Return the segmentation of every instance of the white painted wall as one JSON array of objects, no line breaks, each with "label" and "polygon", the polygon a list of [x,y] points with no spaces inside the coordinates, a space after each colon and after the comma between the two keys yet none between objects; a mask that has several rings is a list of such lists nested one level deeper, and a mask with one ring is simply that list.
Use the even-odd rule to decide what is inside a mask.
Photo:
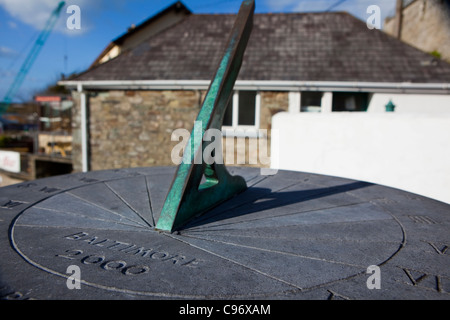
[{"label": "white painted wall", "polygon": [[[389,93],[372,93],[370,96],[369,104],[367,112],[380,113],[386,112],[385,107],[391,100],[396,107],[395,110],[396,113],[449,113],[450,115],[450,95],[446,94],[411,94]],[[294,113],[300,112],[300,106],[301,92],[297,91],[291,91],[289,94],[289,112]],[[327,113],[332,112],[332,108],[333,92],[323,92],[321,107],[321,113]]]},{"label": "white painted wall", "polygon": [[446,113],[450,114],[450,95],[414,94],[396,94],[374,93],[369,103],[368,112],[385,113],[385,106],[391,99],[395,106],[396,104],[395,113],[414,113],[429,114]]},{"label": "white painted wall", "polygon": [[359,113],[277,113],[272,120],[272,130],[278,130],[279,139],[273,140],[271,145],[272,163],[278,163],[278,169],[283,169],[315,173],[366,181],[401,189],[445,202],[450,203],[450,114],[398,113]]}]

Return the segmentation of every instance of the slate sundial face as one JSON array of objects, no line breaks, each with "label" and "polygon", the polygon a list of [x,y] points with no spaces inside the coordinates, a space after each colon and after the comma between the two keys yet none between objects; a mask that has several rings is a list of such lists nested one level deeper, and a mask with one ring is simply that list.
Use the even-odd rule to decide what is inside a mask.
[{"label": "slate sundial face", "polygon": [[[70,175],[27,182],[0,189],[0,215],[1,241],[0,285],[2,298],[69,299],[137,299],[141,298],[186,299],[331,299],[450,299],[449,244],[450,209],[449,205],[397,190],[361,182],[304,173],[281,171],[272,176],[262,176],[257,168],[231,168],[229,172],[243,176],[249,186],[246,191],[189,223],[177,233],[157,232],[154,227],[176,168],[165,167],[113,170]],[[365,272],[370,265],[380,266],[382,289],[368,289],[367,280],[372,275]],[[79,266],[81,273],[81,289],[68,289],[66,282],[70,275],[66,269],[71,265]]]},{"label": "slate sundial face", "polygon": [[[228,45],[197,118],[203,123],[198,133],[194,130],[188,143],[193,153],[184,152],[183,162],[178,168],[164,167],[112,170],[69,175],[27,182],[0,189],[0,297],[9,299],[269,299],[450,299],[450,267],[449,249],[450,205],[393,189],[356,181],[296,172],[281,171],[271,176],[263,176],[257,168],[234,168],[226,170],[222,163],[194,164],[194,157],[206,147],[196,145],[195,136],[204,135],[206,130],[220,128],[251,30],[254,1],[244,0],[230,36]],[[69,285],[75,268],[79,270],[80,290]],[[200,182],[203,174],[207,182]]]}]

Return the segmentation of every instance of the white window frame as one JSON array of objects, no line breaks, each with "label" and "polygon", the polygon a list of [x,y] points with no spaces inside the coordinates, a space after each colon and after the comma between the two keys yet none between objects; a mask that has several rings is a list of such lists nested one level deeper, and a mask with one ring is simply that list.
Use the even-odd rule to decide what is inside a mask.
[{"label": "white window frame", "polygon": [[[302,93],[299,91],[290,91],[289,94],[289,105],[288,112],[291,113],[297,113],[304,112],[300,110],[302,109],[301,101]],[[332,92],[324,91],[320,91],[322,94],[320,109],[320,113],[328,113],[332,112],[332,108],[333,94]]]},{"label": "white window frame", "polygon": [[[235,90],[232,97],[232,108],[233,106],[232,115],[232,126],[222,126],[222,130],[223,136],[246,137],[259,137],[260,135],[259,129],[260,125],[261,99],[260,92],[255,90]],[[239,125],[239,91],[256,91],[255,100],[255,125]]]},{"label": "white window frame", "polygon": [[301,105],[301,92],[297,91],[290,91],[288,97],[289,101],[288,110],[289,113],[300,113]]}]

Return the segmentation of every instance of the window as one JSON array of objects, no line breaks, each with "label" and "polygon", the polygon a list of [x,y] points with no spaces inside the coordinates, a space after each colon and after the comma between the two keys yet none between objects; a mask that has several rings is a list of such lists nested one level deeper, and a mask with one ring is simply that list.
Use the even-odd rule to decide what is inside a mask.
[{"label": "window", "polygon": [[293,113],[302,112],[321,112],[322,108],[322,100],[324,93],[317,91],[304,91],[300,92],[292,91],[289,94],[289,112]]},{"label": "window", "polygon": [[224,115],[223,124],[224,127],[232,128],[257,129],[259,128],[259,126],[260,94],[256,91],[236,91],[233,95],[228,105]]},{"label": "window", "polygon": [[322,92],[310,91],[305,91],[301,93],[301,112],[320,112],[321,108]]},{"label": "window", "polygon": [[332,107],[332,111],[367,111],[368,105],[368,101],[369,101],[367,93],[355,92],[334,92],[333,95]]}]

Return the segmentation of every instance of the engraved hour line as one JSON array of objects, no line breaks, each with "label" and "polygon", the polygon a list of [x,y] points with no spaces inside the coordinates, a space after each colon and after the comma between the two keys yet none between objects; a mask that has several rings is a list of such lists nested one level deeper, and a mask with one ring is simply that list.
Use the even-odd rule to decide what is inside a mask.
[{"label": "engraved hour line", "polygon": [[[196,220],[196,223],[204,221],[229,211],[241,207],[258,200],[263,199],[263,198],[254,198],[234,206],[235,207],[225,209],[213,215],[205,216]],[[324,208],[316,209],[309,211],[301,211],[289,213],[282,215],[276,217],[279,217],[293,215],[303,213],[329,209],[334,208],[350,206],[355,205],[362,204],[365,202],[357,202],[355,203],[351,203],[345,204],[341,206],[335,206]],[[235,224],[239,224],[243,222],[247,223],[248,222],[261,220],[268,219],[268,217],[261,218],[256,218],[244,221],[224,223],[225,224],[216,224],[213,226],[214,228],[218,227],[231,225]],[[328,187],[327,190],[310,195],[301,199],[301,201],[305,201],[313,197],[322,196],[331,193]],[[297,182],[287,186],[271,192],[268,194],[275,194],[295,186],[300,185],[304,183],[304,181],[300,182]],[[189,228],[189,231],[193,231],[202,230],[205,228],[211,228],[200,225],[201,226]],[[335,186],[331,188],[337,187],[341,187],[339,186]]]},{"label": "engraved hour line", "polygon": [[60,213],[78,218],[83,218],[96,221],[106,222],[120,225],[129,226],[136,228],[143,228],[147,229],[147,227],[141,226],[136,226],[136,224],[119,221],[115,220],[105,219],[89,216],[87,216],[81,213],[72,212],[68,211],[63,211],[49,208],[41,207],[37,205],[32,208],[53,212]]},{"label": "engraved hour line", "polygon": [[[241,207],[252,203],[257,200],[259,200],[259,198],[252,198],[247,201],[237,204],[231,208],[227,208],[221,211],[217,212],[212,215],[207,215],[203,217],[201,217],[195,220],[195,223],[200,223],[213,217],[215,217],[229,211],[234,210]],[[279,192],[286,189],[301,184],[297,182],[293,184],[268,193],[269,195],[275,193]],[[191,230],[201,229],[205,227],[200,226],[199,227],[195,227],[190,229]],[[269,177],[265,176],[266,178],[254,184],[253,186],[267,179],[269,179]],[[233,224],[235,223],[230,223]]]},{"label": "engraved hour line", "polygon": [[128,207],[147,225],[151,227],[153,227],[153,225],[152,225],[143,218],[139,212],[135,209],[123,198],[119,195],[117,191],[112,188],[107,182],[104,182],[105,186],[119,199]]},{"label": "engraved hour line", "polygon": [[257,269],[240,262],[236,260],[233,260],[227,257],[223,256],[219,254],[202,247],[195,245],[184,240],[182,240],[178,238],[176,238],[169,234],[165,235],[179,241],[187,244],[193,247],[220,258],[231,263],[233,263],[247,269],[279,282],[283,283],[294,288],[301,290],[303,290],[303,288],[295,284],[274,276],[270,274]]},{"label": "engraved hour line", "polygon": [[148,227],[148,225],[140,223],[140,222],[122,215],[121,215],[118,213],[106,208],[99,205],[88,200],[82,198],[70,192],[68,192],[66,193],[88,204],[99,208],[115,215],[119,217],[130,221],[140,226],[144,227]]},{"label": "engraved hour line", "polygon": [[[216,216],[230,210],[235,210],[235,209],[246,205],[254,202],[255,201],[262,199],[260,198],[254,198],[247,201],[232,207],[215,214],[214,216]],[[275,191],[272,191],[268,194],[274,194],[282,192],[284,190],[303,184],[303,182],[296,182],[292,184],[281,188]],[[316,196],[326,194],[330,192],[329,190],[325,190],[325,191],[312,195],[312,196]],[[254,184],[253,186],[265,180],[265,179],[263,179]],[[302,199],[301,198],[302,201],[307,200],[310,196],[309,196]],[[295,213],[291,213],[287,215],[299,213],[304,213],[302,212],[297,212]],[[271,177],[265,176],[266,179],[270,178]],[[205,217],[203,220],[207,219],[207,217]],[[333,207],[329,207],[332,208],[337,207],[335,206]],[[355,205],[353,204],[347,204],[350,205]],[[253,219],[256,220],[261,220],[259,219]],[[354,204],[358,204],[360,203],[356,203]],[[265,219],[267,218],[263,218],[261,219]],[[202,220],[197,220],[200,221]],[[230,223],[233,224],[235,223]]]},{"label": "engraved hour line", "polygon": [[[247,181],[248,187],[252,187],[261,182],[267,179],[268,177],[269,176],[265,176],[261,177],[257,175],[253,177]],[[260,178],[259,180],[257,179]]]},{"label": "engraved hour line", "polygon": [[[267,252],[277,254],[289,256],[302,258],[316,261],[320,261],[329,263],[349,266],[359,268],[364,268],[364,266],[362,265],[353,264],[340,261],[330,260],[325,259],[316,257],[303,255],[295,253],[276,250],[261,248],[253,246],[246,245],[235,243],[218,240],[213,240],[209,238],[204,238],[196,236],[188,235],[184,234],[186,238],[191,238],[199,240],[211,241],[236,247],[240,247],[250,249],[257,251]],[[185,242],[189,243],[188,241]]]},{"label": "engraved hour line", "polygon": [[148,198],[151,214],[153,225],[154,227],[156,224],[154,214],[153,208],[151,200],[150,190],[147,177],[146,175],[144,178],[146,186],[146,187]]},{"label": "engraved hour line", "polygon": [[104,247],[110,250],[122,252],[136,256],[146,257],[159,261],[168,261],[175,265],[192,267],[198,264],[199,260],[195,258],[187,258],[186,256],[178,254],[171,254],[165,251],[158,251],[152,248],[148,249],[134,244],[93,236],[85,232],[80,232],[75,234],[64,236],[65,239],[70,240],[82,241],[93,246]]},{"label": "engraved hour line", "polygon": [[[74,194],[70,192],[67,192],[71,195],[89,204],[97,207],[112,213],[122,218],[124,218],[137,224],[140,226],[144,227],[148,227],[148,223],[144,221],[144,223],[138,220],[133,219],[129,217],[120,215],[120,213],[115,212],[109,209],[104,207],[100,204],[92,202],[88,200]],[[119,197],[117,195],[106,183],[107,182],[103,182],[108,189],[110,189],[113,194],[116,195],[119,200],[120,200],[128,207],[134,212],[136,213],[136,211],[129,206],[128,203],[125,202]],[[138,217],[143,220],[141,216],[138,213]]]},{"label": "engraved hour line", "polygon": [[[211,229],[215,231],[220,230],[228,230],[226,229],[215,229],[218,227],[231,226],[237,224],[245,223],[263,220],[268,219],[273,219],[273,215],[268,217],[256,218],[245,220],[246,221],[231,222],[219,224],[215,224],[214,226],[210,227],[201,226],[192,228],[190,228],[183,233],[185,235],[192,232],[193,233],[197,231],[201,231],[205,229],[206,228]],[[336,206],[336,205],[328,207],[315,209],[304,211],[298,211],[275,216],[278,217],[284,217],[292,215],[294,215],[319,211],[332,209],[340,207],[344,207],[362,204],[364,204],[364,202],[355,202],[357,203],[353,203],[345,204],[340,206]]]}]

